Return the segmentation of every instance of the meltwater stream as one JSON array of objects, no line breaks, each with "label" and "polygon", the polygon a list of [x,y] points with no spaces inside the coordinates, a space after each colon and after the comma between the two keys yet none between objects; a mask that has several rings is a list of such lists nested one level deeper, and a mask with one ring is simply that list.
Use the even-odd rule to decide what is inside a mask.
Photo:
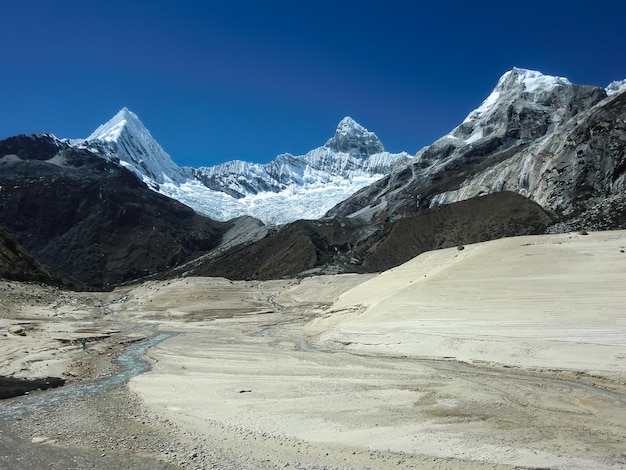
[{"label": "meltwater stream", "polygon": [[148,349],[170,337],[171,333],[162,332],[154,336],[130,345],[124,351],[115,361],[121,368],[119,372],[112,376],[86,383],[68,385],[31,395],[27,395],[4,400],[0,402],[0,422],[19,419],[28,414],[38,411],[42,408],[59,404],[65,401],[101,394],[125,383],[131,378],[148,370],[150,365],[142,357]]},{"label": "meltwater stream", "polygon": [[11,424],[27,415],[37,412],[44,413],[50,407],[67,403],[77,398],[86,398],[100,395],[128,382],[131,378],[148,370],[150,365],[142,358],[149,348],[170,337],[172,333],[160,333],[154,336],[128,346],[122,354],[115,360],[120,366],[120,371],[112,376],[87,383],[68,385],[34,394],[7,399],[0,401],[0,470],[27,468],[31,470],[68,469],[83,469],[118,470],[122,468],[137,470],[163,470],[174,468],[165,462],[157,461],[147,456],[109,452],[105,454],[96,449],[85,448],[77,449],[67,449],[60,447],[35,444],[14,434],[11,428]]}]

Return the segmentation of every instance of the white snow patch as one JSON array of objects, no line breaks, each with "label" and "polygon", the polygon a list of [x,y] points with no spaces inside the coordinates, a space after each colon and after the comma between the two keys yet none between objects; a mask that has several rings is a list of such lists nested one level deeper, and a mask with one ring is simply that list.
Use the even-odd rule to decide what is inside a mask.
[{"label": "white snow patch", "polygon": [[611,96],[619,93],[626,89],[626,79],[623,79],[625,80],[611,82],[605,89],[607,93],[607,95]]},{"label": "white snow patch", "polygon": [[483,129],[479,126],[470,136],[469,138],[464,141],[468,144],[475,142],[483,137]]},{"label": "white snow patch", "polygon": [[570,81],[564,77],[545,75],[537,71],[514,67],[513,69],[505,73],[500,79],[495,89],[504,89],[511,77],[514,77],[514,83],[523,85],[526,92],[533,93],[539,90],[544,90],[548,91],[557,86],[567,86],[572,85]]},{"label": "white snow patch", "polygon": [[476,120],[482,117],[492,110],[496,104],[500,95],[499,91],[494,90],[482,103],[478,108],[469,113],[463,122],[468,122],[472,120]]}]

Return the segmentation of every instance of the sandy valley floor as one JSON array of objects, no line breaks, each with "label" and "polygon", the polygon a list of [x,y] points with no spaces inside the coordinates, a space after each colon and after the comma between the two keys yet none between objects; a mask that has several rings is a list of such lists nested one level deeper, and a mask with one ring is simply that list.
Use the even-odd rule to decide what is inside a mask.
[{"label": "sandy valley floor", "polygon": [[[2,283],[0,297],[0,375],[28,376],[64,375],[72,382],[107,374],[117,346],[161,330],[176,333],[147,352],[152,369],[130,380],[129,384],[99,399],[68,404],[63,414],[58,407],[9,425],[14,436],[28,439],[33,450],[80,452],[86,469],[98,458],[99,468],[114,468],[121,458],[144,458],[135,468],[204,468],[344,468],[348,469],[429,468],[471,469],[494,468],[626,468],[626,231],[514,238],[428,253],[381,275],[345,275],[265,282],[232,282],[224,279],[194,278],[148,282],[107,293],[78,294],[16,283]],[[66,427],[70,408],[85,419],[72,425]]]}]

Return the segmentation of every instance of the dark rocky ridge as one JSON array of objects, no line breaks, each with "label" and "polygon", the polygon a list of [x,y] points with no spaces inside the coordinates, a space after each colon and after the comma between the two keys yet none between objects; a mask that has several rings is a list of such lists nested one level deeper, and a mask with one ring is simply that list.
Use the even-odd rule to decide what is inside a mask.
[{"label": "dark rocky ridge", "polygon": [[0,278],[19,281],[34,281],[57,285],[61,285],[64,283],[55,277],[25,249],[18,244],[10,237],[6,231],[0,229]]},{"label": "dark rocky ridge", "polygon": [[127,170],[84,149],[78,149],[49,135],[13,137],[0,142],[0,224],[15,240],[32,252],[42,264],[51,268],[55,274],[72,279],[91,288],[104,288],[159,272],[189,260],[216,247],[229,226],[201,216],[186,206],[152,191]]}]

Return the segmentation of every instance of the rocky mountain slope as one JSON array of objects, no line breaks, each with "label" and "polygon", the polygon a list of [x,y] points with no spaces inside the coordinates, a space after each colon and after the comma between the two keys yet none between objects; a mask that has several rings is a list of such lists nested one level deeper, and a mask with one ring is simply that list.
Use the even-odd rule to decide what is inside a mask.
[{"label": "rocky mountain slope", "polygon": [[[233,252],[197,270],[202,273],[233,276],[247,271],[248,276],[266,278],[309,272],[376,271],[397,265],[424,251],[514,235],[587,229],[613,229],[626,227],[626,96],[624,82],[616,82],[605,88],[575,85],[565,78],[546,76],[536,72],[516,68],[503,75],[490,96],[457,127],[448,134],[422,150],[407,164],[339,204],[317,222],[297,222],[282,228],[272,237]],[[228,267],[237,265],[238,260],[245,260],[234,272]]]},{"label": "rocky mountain slope", "polygon": [[[410,163],[344,201],[326,214],[331,217],[352,217],[374,222],[403,217],[425,209],[502,191],[515,192],[536,202],[563,222],[556,230],[583,228],[623,228],[626,184],[626,96],[622,82],[616,82],[607,88],[574,85],[564,78],[546,76],[536,72],[516,68],[503,75],[490,96],[455,129],[418,153]],[[604,219],[607,214],[613,214],[613,219]]]},{"label": "rocky mountain slope", "polygon": [[267,223],[280,224],[303,218],[319,218],[329,209],[358,190],[388,174],[392,169],[411,160],[407,153],[394,154],[386,152],[378,137],[347,116],[340,122],[333,137],[323,146],[313,150],[302,156],[283,154],[267,164],[233,161],[210,167],[192,168],[178,167],[156,141],[134,113],[124,108],[108,122],[102,125],[86,139],[73,141],[75,145],[117,162],[134,173],[152,189],[179,201],[210,218],[223,221],[246,215],[258,218]]},{"label": "rocky mountain slope", "polygon": [[6,231],[0,229],[0,278],[11,280],[24,281],[37,281],[50,284],[61,285],[61,281],[57,279],[43,266],[25,249],[15,242]]},{"label": "rocky mountain slope", "polygon": [[15,136],[0,142],[0,226],[56,274],[69,278],[90,288],[103,288],[162,271],[189,260],[218,246],[231,224],[216,222],[198,215],[191,209],[178,202],[150,190],[130,172],[115,163],[49,135]]}]

